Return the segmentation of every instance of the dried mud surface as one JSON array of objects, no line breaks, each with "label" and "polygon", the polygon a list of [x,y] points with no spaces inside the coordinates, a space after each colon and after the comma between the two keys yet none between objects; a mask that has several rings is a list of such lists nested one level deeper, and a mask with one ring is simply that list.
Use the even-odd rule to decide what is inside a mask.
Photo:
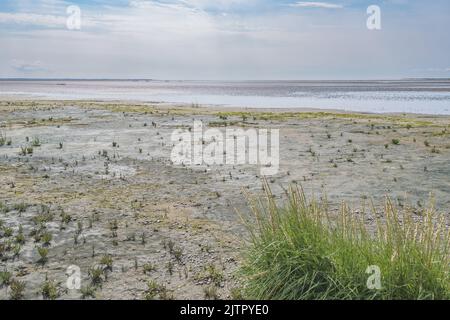
[{"label": "dried mud surface", "polygon": [[[106,102],[0,101],[0,132],[5,142],[0,148],[0,271],[8,271],[13,278],[25,284],[23,299],[42,299],[43,285],[46,279],[56,285],[58,299],[94,298],[99,299],[177,299],[232,298],[238,296],[240,250],[247,235],[236,211],[249,212],[243,190],[257,194],[261,191],[260,168],[252,165],[177,167],[169,160],[172,148],[171,135],[175,129],[192,127],[194,120],[202,120],[207,128],[280,128],[280,169],[278,174],[268,178],[276,197],[281,198],[285,187],[292,183],[301,184],[307,194],[325,195],[335,209],[343,199],[356,208],[368,198],[379,204],[387,194],[399,205],[417,208],[427,205],[431,193],[437,209],[448,216],[450,205],[450,117],[406,115],[380,115],[281,110],[274,113],[258,110],[224,110],[194,106],[176,106]],[[72,265],[80,267],[82,290],[67,290],[67,268]],[[4,284],[0,291],[0,299],[10,299],[11,288]],[[103,269],[96,285],[91,284],[95,267]],[[42,260],[37,248],[48,249],[47,259]],[[34,143],[31,154],[21,154],[21,149]]]}]

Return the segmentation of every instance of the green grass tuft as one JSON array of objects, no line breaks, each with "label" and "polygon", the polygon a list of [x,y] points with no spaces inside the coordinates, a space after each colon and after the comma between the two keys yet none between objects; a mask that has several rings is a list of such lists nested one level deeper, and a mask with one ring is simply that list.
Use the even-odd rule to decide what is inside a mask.
[{"label": "green grass tuft", "polygon": [[[364,214],[357,215],[344,205],[337,216],[328,215],[327,204],[307,200],[303,192],[294,186],[289,189],[287,202],[283,207],[276,203],[266,182],[265,185],[266,194],[264,199],[249,198],[254,218],[243,218],[252,236],[244,254],[244,263],[241,270],[245,278],[244,295],[251,299],[274,299],[278,300],[317,299],[450,299],[449,256],[449,231],[444,216],[438,216],[432,208],[423,211],[420,217],[408,212],[398,212],[388,198],[382,215],[375,213],[370,216],[375,220],[373,232],[365,225],[366,218]],[[381,272],[381,289],[375,289],[367,284],[371,281],[370,266],[377,266]]]}]

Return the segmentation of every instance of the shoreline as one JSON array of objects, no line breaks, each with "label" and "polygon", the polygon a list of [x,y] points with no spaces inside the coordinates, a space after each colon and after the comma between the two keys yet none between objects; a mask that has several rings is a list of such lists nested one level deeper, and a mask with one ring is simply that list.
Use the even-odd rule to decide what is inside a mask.
[{"label": "shoreline", "polygon": [[8,97],[5,99],[0,96],[0,105],[10,103],[20,104],[27,103],[32,103],[36,105],[43,104],[56,104],[60,106],[67,106],[81,104],[95,105],[93,104],[106,105],[137,106],[148,107],[163,110],[177,109],[182,108],[193,111],[199,111],[205,114],[213,112],[239,112],[262,113],[316,113],[345,114],[350,114],[386,117],[393,116],[426,117],[450,118],[450,115],[444,114],[421,113],[401,112],[384,112],[386,113],[374,112],[357,111],[328,108],[304,107],[287,108],[277,107],[270,108],[230,106],[215,104],[178,103],[158,101],[122,100],[86,99],[45,99],[47,98],[37,99],[35,97],[23,98],[17,98]]},{"label": "shoreline", "polygon": [[118,80],[108,81],[86,81],[54,80],[40,81],[39,80],[0,82],[0,100],[50,100],[107,101],[113,103],[150,103],[188,106],[192,104],[231,109],[242,108],[273,110],[313,110],[391,114],[397,113],[450,115],[450,81],[446,79],[436,80],[406,80],[384,81],[377,80],[359,81],[353,80],[331,81],[177,81],[122,81]]}]

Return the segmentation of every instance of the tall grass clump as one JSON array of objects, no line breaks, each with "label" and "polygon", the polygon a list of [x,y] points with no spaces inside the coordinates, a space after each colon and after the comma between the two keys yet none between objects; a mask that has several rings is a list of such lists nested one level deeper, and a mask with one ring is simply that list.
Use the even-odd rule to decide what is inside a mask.
[{"label": "tall grass clump", "polygon": [[[449,229],[444,216],[439,216],[432,207],[417,215],[407,210],[400,212],[387,198],[382,213],[377,212],[372,205],[371,226],[366,225],[369,216],[364,213],[356,214],[343,204],[338,215],[329,213],[326,201],[307,200],[303,191],[294,185],[287,192],[287,202],[283,205],[277,204],[267,184],[264,182],[265,196],[260,198],[249,197],[249,202],[254,216],[242,217],[248,228],[250,235],[250,240],[244,252],[244,262],[241,270],[245,279],[244,294],[248,299],[272,299],[276,300],[321,299],[450,299],[449,256]],[[379,271],[379,285],[375,287],[371,284],[374,265]]]}]

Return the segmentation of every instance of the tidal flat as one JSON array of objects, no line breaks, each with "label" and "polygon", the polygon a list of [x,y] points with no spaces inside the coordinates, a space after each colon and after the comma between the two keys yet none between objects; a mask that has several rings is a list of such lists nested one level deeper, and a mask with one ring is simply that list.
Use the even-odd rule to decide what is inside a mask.
[{"label": "tidal flat", "polygon": [[[205,128],[280,129],[280,164],[278,174],[266,178],[275,197],[281,199],[290,184],[300,185],[308,196],[327,199],[333,212],[344,201],[357,210],[370,204],[381,205],[387,195],[398,206],[417,212],[433,203],[436,210],[449,217],[450,213],[450,116],[353,113],[310,110],[279,110],[275,111],[145,103],[88,101],[0,101],[0,295],[0,299],[20,298],[25,299],[57,298],[62,299],[231,299],[240,297],[241,280],[239,274],[241,251],[247,235],[237,212],[245,214],[249,211],[244,193],[260,194],[262,190],[260,168],[254,165],[188,166],[174,165],[171,160],[172,143],[171,136],[174,130],[191,128],[195,120],[203,122]],[[71,265],[80,269],[81,290],[67,288],[68,269]]]}]

